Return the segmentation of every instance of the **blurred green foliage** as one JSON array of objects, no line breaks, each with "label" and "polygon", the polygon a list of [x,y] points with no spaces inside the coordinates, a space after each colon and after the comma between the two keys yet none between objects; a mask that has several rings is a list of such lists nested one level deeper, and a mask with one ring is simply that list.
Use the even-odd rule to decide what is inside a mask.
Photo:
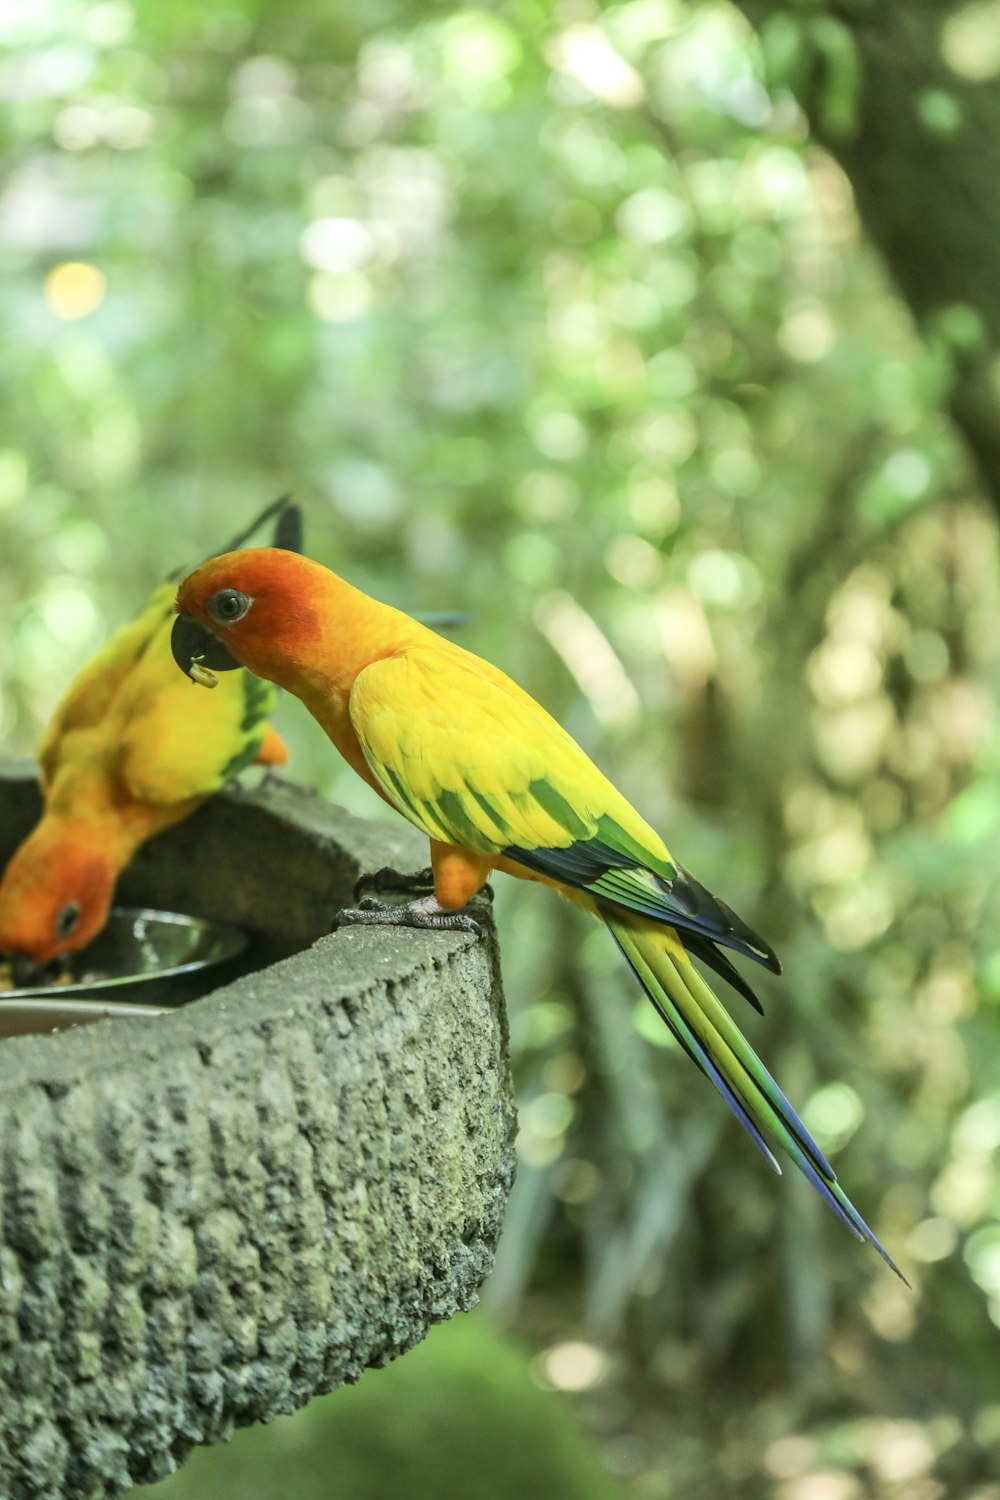
[{"label": "blurred green foliage", "polygon": [[[17,0],[1,16],[4,166],[0,292],[0,733],[6,748],[29,752],[66,679],[165,571],[201,557],[273,495],[291,487],[306,507],[311,552],[394,604],[474,611],[463,641],[504,666],[566,723],[697,873],[777,944],[787,977],[762,983],[769,1017],[740,1021],[836,1161],[848,1191],[916,1285],[911,1294],[843,1233],[801,1182],[770,1177],[717,1098],[669,1043],[603,937],[537,889],[502,891],[498,899],[521,1116],[520,1177],[488,1298],[540,1346],[572,1336],[615,1356],[586,1400],[638,1496],[774,1495],[783,1500],[849,1500],[865,1494],[967,1495],[1000,1472],[996,1371],[1000,1294],[1000,933],[995,857],[1000,811],[995,702],[1000,656],[996,529],[944,414],[954,360],[978,337],[975,309],[951,309],[924,345],[861,238],[847,182],[810,140],[786,86],[801,39],[837,58],[837,22],[801,7],[759,47],[730,8],[694,0],[516,0],[489,10],[399,1],[131,5],[125,0]],[[365,815],[383,814],[294,701],[279,710],[296,774]],[[829,106],[853,126],[854,64],[844,56]]]},{"label": "blurred green foliage", "polygon": [[383,1371],[367,1372],[358,1385],[317,1400],[299,1414],[238,1434],[229,1447],[197,1450],[181,1473],[154,1486],[139,1486],[135,1494],[154,1500],[296,1500],[386,1500],[404,1490],[409,1500],[438,1500],[470,1496],[488,1500],[615,1500],[620,1488],[601,1463],[595,1445],[574,1418],[545,1391],[544,1373],[533,1371],[528,1357],[481,1316],[459,1316],[451,1326],[434,1329],[422,1345]]}]

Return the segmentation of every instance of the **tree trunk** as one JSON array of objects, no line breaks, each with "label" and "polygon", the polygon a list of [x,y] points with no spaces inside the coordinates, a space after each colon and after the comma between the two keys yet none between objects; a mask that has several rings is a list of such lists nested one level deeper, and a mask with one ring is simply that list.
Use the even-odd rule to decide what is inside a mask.
[{"label": "tree trunk", "polygon": [[989,48],[995,39],[976,33],[973,9],[947,0],[858,0],[825,8],[791,7],[768,0],[735,0],[759,33],[776,79],[793,88],[817,138],[834,155],[851,181],[862,221],[881,252],[924,333],[939,336],[951,350],[954,374],[950,397],[951,411],[979,466],[994,507],[1000,512],[1000,279],[997,268],[1000,231],[1000,55],[994,69]]}]

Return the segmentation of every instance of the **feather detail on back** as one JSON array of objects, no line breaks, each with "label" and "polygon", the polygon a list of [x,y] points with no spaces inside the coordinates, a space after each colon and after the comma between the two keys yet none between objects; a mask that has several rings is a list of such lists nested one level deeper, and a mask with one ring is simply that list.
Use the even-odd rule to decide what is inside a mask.
[{"label": "feather detail on back", "polygon": [[59,762],[65,737],[75,731],[90,729],[101,721],[124,683],[157,635],[172,616],[173,587],[167,583],[156,587],[141,611],[131,620],[119,628],[79,673],[58,705],[43,734],[38,753],[44,786],[50,781]]},{"label": "feather detail on back", "polygon": [[[501,856],[555,882],[590,894],[594,899],[691,933],[693,951],[728,979],[737,972],[711,946],[717,942],[780,972],[774,951],[724,903],[716,899],[673,859],[660,839],[561,726],[505,676],[454,645],[434,643],[370,665],[357,679],[350,700],[351,720],[372,773],[389,801],[432,838],[480,853]],[[735,987],[760,1008],[747,983],[736,974]]]},{"label": "feather detail on back", "polygon": [[527,848],[564,847],[595,834],[600,819],[607,814],[621,829],[621,837],[668,878],[676,870],[662,841],[588,758],[567,732],[511,680],[460,648],[428,634],[428,642],[369,665],[355,680],[349,703],[350,719],[369,767],[390,802],[432,837],[480,852],[500,855],[512,845]]}]

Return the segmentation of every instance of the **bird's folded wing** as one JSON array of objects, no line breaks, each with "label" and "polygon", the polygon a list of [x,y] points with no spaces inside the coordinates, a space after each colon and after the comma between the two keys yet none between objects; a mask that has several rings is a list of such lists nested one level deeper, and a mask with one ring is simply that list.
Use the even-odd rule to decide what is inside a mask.
[{"label": "bird's folded wing", "polygon": [[658,836],[556,721],[502,673],[457,648],[420,647],[369,666],[357,679],[350,700],[351,719],[370,769],[390,802],[430,837],[479,853],[503,855],[552,880],[590,893],[596,900],[721,943],[778,970],[772,950],[724,903],[716,899],[674,860]]},{"label": "bird's folded wing", "polygon": [[39,754],[43,783],[47,786],[55,774],[66,736],[78,730],[88,730],[99,724],[109,711],[117,695],[158,632],[172,615],[174,588],[172,584],[161,584],[153,592],[140,612],[117,630],[75,678],[57,707],[44,732],[39,748]]},{"label": "bird's folded wing", "polygon": [[[140,612],[116,632],[74,679],[46,728],[38,751],[43,783],[48,789],[58,769],[68,735],[91,730],[119,736],[120,770],[132,794],[143,800],[170,802],[212,793],[258,756],[277,694],[271,686],[242,672],[213,694],[189,695],[190,682],[162,652],[174,617],[176,574],[155,588]],[[302,551],[300,510],[284,497],[268,505],[224,550],[234,550],[271,517],[277,516],[273,545]]]},{"label": "bird's folded wing", "polygon": [[513,847],[568,849],[594,836],[601,818],[614,808],[630,833],[637,855],[670,868],[664,847],[563,729],[536,704],[499,673],[487,676],[477,659],[455,648],[419,647],[369,666],[357,679],[350,698],[350,717],[370,768],[390,801],[428,835],[478,852],[499,854]]},{"label": "bird's folded wing", "polygon": [[171,803],[212,794],[254,761],[260,753],[278,692],[273,685],[243,670],[224,674],[213,692],[202,691],[176,669],[169,644],[170,616],[123,688],[102,730],[113,736],[119,732],[118,770],[130,794],[144,802]]}]

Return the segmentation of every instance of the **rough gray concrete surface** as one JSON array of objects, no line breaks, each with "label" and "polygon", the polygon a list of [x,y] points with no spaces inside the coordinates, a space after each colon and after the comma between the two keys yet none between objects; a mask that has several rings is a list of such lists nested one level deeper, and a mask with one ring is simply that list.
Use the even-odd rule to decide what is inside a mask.
[{"label": "rough gray concrete surface", "polygon": [[[103,1022],[53,1037],[19,1038],[0,1043],[0,1500],[77,1500],[114,1495],[167,1474],[194,1444],[221,1440],[235,1427],[286,1412],[412,1346],[433,1323],[471,1305],[490,1265],[512,1176],[512,1127],[502,997],[488,910],[483,908],[485,936],[348,928],[162,1019]],[[338,814],[319,800],[273,785],[257,793],[227,794],[183,827],[152,843],[135,875],[142,899],[241,920],[283,940],[325,930],[362,868],[420,865],[421,843]],[[0,768],[0,858],[31,813],[25,767]],[[172,900],[186,864],[188,901]]]}]

